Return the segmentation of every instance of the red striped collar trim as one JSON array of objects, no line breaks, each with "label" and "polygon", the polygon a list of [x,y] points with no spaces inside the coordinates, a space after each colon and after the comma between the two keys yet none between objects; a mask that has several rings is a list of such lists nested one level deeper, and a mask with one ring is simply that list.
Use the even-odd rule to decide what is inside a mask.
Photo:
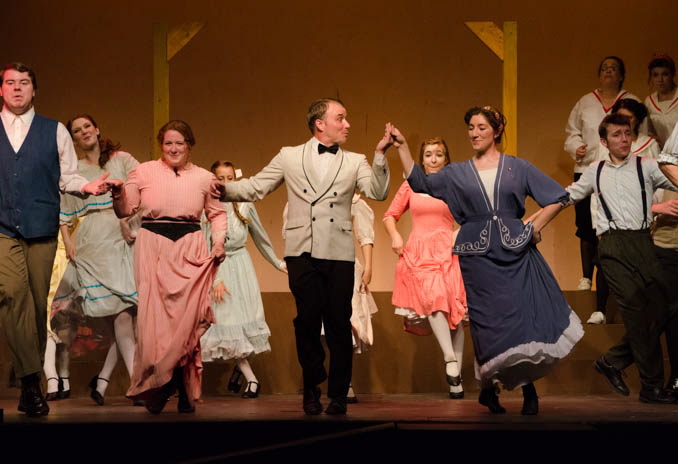
[{"label": "red striped collar trim", "polygon": [[[650,95],[649,98],[652,104],[655,108],[657,111],[662,112],[661,108],[658,105],[655,101],[652,95]],[[667,109],[671,109],[678,101],[678,97],[676,97],[669,105],[667,108]]]},{"label": "red striped collar trim", "polygon": [[642,146],[637,149],[633,151],[633,154],[636,154],[640,152],[648,146],[654,139],[653,137],[649,137],[647,141]]},{"label": "red striped collar trim", "polygon": [[607,114],[617,102],[619,100],[625,96],[628,92],[626,91],[623,92],[618,95],[613,104],[613,105],[608,108],[606,108],[603,104],[601,97],[598,94],[596,89],[592,92],[594,95],[598,100],[603,108],[605,113]]}]

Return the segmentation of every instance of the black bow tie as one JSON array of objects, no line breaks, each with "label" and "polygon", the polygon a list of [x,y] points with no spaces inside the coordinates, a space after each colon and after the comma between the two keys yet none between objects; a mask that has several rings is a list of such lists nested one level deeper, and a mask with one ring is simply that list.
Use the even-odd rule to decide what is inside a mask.
[{"label": "black bow tie", "polygon": [[329,152],[335,155],[338,151],[339,147],[337,144],[331,145],[333,146],[328,147],[320,143],[318,146],[318,153],[321,154],[325,152]]}]

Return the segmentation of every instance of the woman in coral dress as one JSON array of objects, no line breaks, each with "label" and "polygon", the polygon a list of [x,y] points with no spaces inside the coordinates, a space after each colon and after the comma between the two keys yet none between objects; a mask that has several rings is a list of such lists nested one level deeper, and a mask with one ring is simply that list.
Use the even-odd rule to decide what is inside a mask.
[{"label": "woman in coral dress", "polygon": [[[432,331],[438,341],[444,357],[446,376],[450,389],[449,397],[453,399],[463,398],[463,389],[461,383],[461,368],[464,339],[464,334],[461,322],[466,313],[466,295],[457,257],[452,252],[454,229],[454,219],[445,203],[426,194],[414,193],[406,180],[401,186],[384,217],[384,225],[392,240],[392,248],[399,257],[397,265],[392,301],[397,314],[404,316],[406,329],[412,333],[428,334]],[[420,163],[427,174],[436,173],[451,161],[446,143],[440,137],[423,141],[420,151]],[[396,222],[409,209],[412,215],[412,229],[406,245],[396,227]]]},{"label": "woman in coral dress", "polygon": [[[225,253],[223,244],[227,226],[226,213],[220,202],[209,193],[214,178],[213,174],[191,163],[188,158],[195,141],[191,128],[184,121],[167,122],[160,130],[157,137],[163,152],[161,159],[143,163],[130,172],[125,183],[111,180],[115,212],[120,217],[126,217],[140,210],[142,225],[137,235],[134,260],[134,272],[139,301],[137,325],[137,347],[131,384],[126,396],[144,400],[150,413],[160,413],[175,390],[179,390],[178,412],[193,412],[195,408],[190,399],[200,397],[202,368],[200,338],[214,320],[210,299],[210,291],[218,265],[224,260]],[[211,223],[213,247],[210,255],[200,224],[203,211]]]}]

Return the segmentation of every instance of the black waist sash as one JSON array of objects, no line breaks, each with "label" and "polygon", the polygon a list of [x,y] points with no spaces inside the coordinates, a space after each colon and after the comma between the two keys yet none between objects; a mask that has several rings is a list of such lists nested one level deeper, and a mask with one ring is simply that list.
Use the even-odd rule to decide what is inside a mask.
[{"label": "black waist sash", "polygon": [[141,227],[149,231],[167,238],[175,242],[187,234],[201,230],[199,222],[188,222],[174,218],[163,217],[158,219],[143,218]]}]

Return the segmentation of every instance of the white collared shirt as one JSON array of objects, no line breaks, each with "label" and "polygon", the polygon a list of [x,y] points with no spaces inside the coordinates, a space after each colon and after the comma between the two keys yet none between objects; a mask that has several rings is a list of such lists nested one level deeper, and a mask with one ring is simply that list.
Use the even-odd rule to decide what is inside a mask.
[{"label": "white collared shirt", "polygon": [[[316,138],[312,136],[311,142],[312,158],[313,168],[317,175],[320,182],[324,179],[327,174],[332,158],[337,155],[327,151],[321,154],[318,151],[318,146],[321,142]],[[375,153],[373,163],[378,166],[384,166],[386,163],[386,158],[384,154]]]},{"label": "white collared shirt", "polygon": [[[674,191],[678,190],[660,171],[656,159],[642,158],[642,168],[646,194],[647,213],[644,218],[640,184],[638,177],[636,163],[636,155],[630,153],[627,158],[619,164],[613,164],[609,157],[604,162],[600,178],[600,186],[614,222],[613,227],[617,229],[638,230],[642,228],[645,220],[645,227],[649,227],[653,220],[651,208],[653,192],[660,188],[668,189]],[[598,194],[596,183],[597,170],[599,162],[594,162],[587,168],[578,181],[565,188],[570,194],[570,204],[574,204],[590,195]],[[609,229],[611,225],[607,218],[602,205],[599,201],[594,224],[597,235],[601,235]]]},{"label": "white collared shirt", "polygon": [[[59,156],[59,160],[61,173],[59,181],[59,187],[61,192],[80,193],[82,188],[88,181],[78,173],[78,160],[71,137],[63,123],[57,122],[56,140]],[[15,115],[4,104],[1,112],[0,110],[0,118],[11,145],[15,152],[19,151],[27,135],[35,115],[34,106],[21,115]],[[16,131],[16,124],[20,124],[20,129]]]}]

